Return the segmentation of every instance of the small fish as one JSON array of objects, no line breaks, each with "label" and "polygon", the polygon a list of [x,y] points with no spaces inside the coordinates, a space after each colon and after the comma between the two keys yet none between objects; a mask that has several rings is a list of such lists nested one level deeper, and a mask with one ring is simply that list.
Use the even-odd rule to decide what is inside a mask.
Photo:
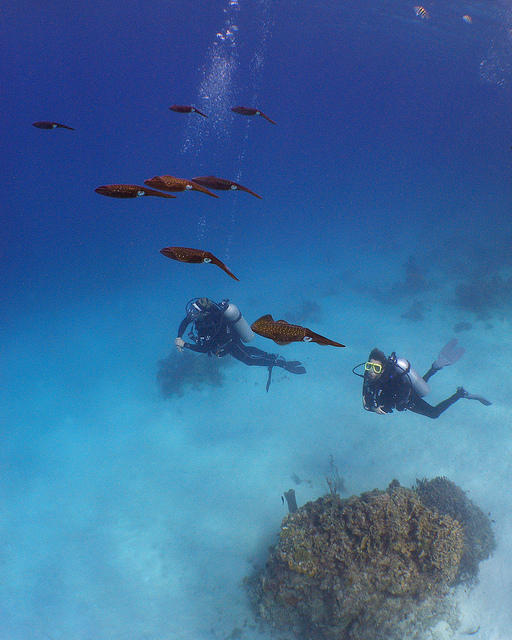
[{"label": "small fish", "polygon": [[40,121],[32,123],[34,127],[47,130],[58,128],[62,128],[70,130],[75,130],[75,129],[65,125],[59,123],[46,121]]},{"label": "small fish", "polygon": [[470,16],[466,14],[462,18],[462,20],[468,24],[472,24],[472,20],[471,16]]},{"label": "small fish", "polygon": [[228,268],[228,267],[211,253],[207,251],[197,249],[182,247],[167,247],[160,250],[163,255],[169,258],[182,262],[198,264],[201,263],[211,263],[217,266],[227,273],[231,277],[237,281],[239,280]]},{"label": "small fish", "polygon": [[295,342],[303,341],[304,342],[315,342],[321,345],[329,345],[339,347],[344,347],[345,345],[333,341],[327,338],[313,332],[307,328],[297,325],[290,324],[283,320],[279,320],[275,321],[271,315],[267,314],[258,319],[251,325],[251,329],[257,334],[270,339],[280,345],[286,345]]},{"label": "small fish", "polygon": [[241,190],[250,194],[260,199],[263,199],[259,195],[247,188],[235,182],[225,179],[218,178],[212,175],[207,176],[193,177],[192,181],[205,187],[216,190]]},{"label": "small fish", "polygon": [[144,184],[151,187],[165,191],[180,192],[188,190],[195,190],[216,198],[220,197],[202,186],[190,180],[175,177],[168,175],[163,176],[155,176],[151,179],[144,180]]},{"label": "small fish", "polygon": [[428,13],[424,7],[420,6],[415,6],[414,9],[415,14],[422,19],[429,19],[430,17]]},{"label": "small fish", "polygon": [[152,196],[166,198],[177,198],[175,196],[135,185],[123,184],[118,184],[116,185],[107,185],[101,186],[95,189],[95,192],[101,195],[115,198],[126,199],[144,196]]},{"label": "small fish", "polygon": [[278,124],[269,118],[269,117],[259,110],[255,108],[251,108],[240,106],[231,108],[232,111],[240,115],[247,116],[253,116],[257,115],[263,117],[271,123],[275,125]]},{"label": "small fish", "polygon": [[186,105],[172,105],[172,106],[168,108],[172,111],[179,113],[196,113],[206,118],[208,117],[208,116],[194,107]]}]

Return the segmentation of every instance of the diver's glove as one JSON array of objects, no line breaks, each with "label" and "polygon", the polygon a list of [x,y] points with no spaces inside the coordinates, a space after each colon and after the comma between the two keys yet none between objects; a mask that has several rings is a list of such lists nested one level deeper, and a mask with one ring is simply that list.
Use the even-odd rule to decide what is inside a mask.
[{"label": "diver's glove", "polygon": [[183,339],[181,337],[177,337],[175,340],[175,345],[179,352],[182,353],[185,347],[185,343]]}]

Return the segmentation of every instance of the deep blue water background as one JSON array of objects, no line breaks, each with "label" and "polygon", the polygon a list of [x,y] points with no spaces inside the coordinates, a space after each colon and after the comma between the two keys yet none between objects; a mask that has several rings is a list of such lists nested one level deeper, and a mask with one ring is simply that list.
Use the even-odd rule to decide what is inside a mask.
[{"label": "deep blue water background", "polygon": [[[156,3],[149,6],[111,3],[88,9],[80,5],[6,6],[3,19],[3,139],[6,283],[11,303],[36,295],[40,304],[54,304],[53,296],[65,301],[109,284],[159,277],[167,267],[155,251],[161,243],[191,243],[198,218],[205,214],[217,249],[227,234],[234,233],[233,256],[256,253],[244,240],[249,234],[258,251],[297,248],[297,240],[317,254],[357,243],[390,243],[412,230],[438,242],[468,227],[479,240],[491,240],[510,212],[510,137],[508,60],[502,51],[503,85],[484,82],[478,67],[496,41],[506,40],[505,5],[499,5],[469,26],[458,18],[467,7],[439,9],[429,21],[417,20],[410,6],[385,4],[369,9],[354,3],[336,10],[323,3],[303,3],[292,11],[283,6],[252,3],[236,12],[238,28],[234,49],[225,47],[226,55],[236,55],[236,68],[229,88],[235,103],[250,104],[254,100],[280,124],[276,127],[229,114],[218,137],[209,137],[199,155],[181,153],[189,117],[168,112],[169,103],[198,103],[198,87],[207,55],[224,24],[223,3]],[[230,223],[230,193],[215,201],[196,195],[171,202],[151,199],[126,203],[101,199],[93,191],[99,184],[115,182],[137,183],[160,172],[187,178],[205,172],[233,178],[239,169],[246,184],[265,196],[262,202],[246,198],[237,205],[235,229]],[[251,57],[261,44],[261,19],[270,21],[262,71],[255,87]],[[25,124],[40,119],[64,121],[78,130],[43,132]],[[426,247],[405,247],[404,252],[422,252]]]},{"label": "deep blue water background", "polygon": [[[222,449],[227,432],[248,455],[243,466],[255,487],[272,464],[251,465],[255,455],[268,451],[265,428],[247,411],[245,370],[212,398],[191,394],[175,411],[172,434],[180,434],[171,463],[159,448],[170,428],[160,416],[168,407],[159,396],[155,376],[158,360],[169,353],[186,301],[195,296],[234,299],[250,322],[264,313],[296,312],[304,300],[320,302],[324,317],[316,329],[348,344],[343,356],[322,350],[288,352],[307,361],[311,389],[286,379],[276,407],[269,398],[247,400],[254,411],[274,416],[280,426],[310,397],[312,410],[293,427],[316,444],[303,460],[308,473],[323,475],[315,457],[323,436],[346,413],[338,389],[360,410],[358,382],[347,376],[379,339],[417,349],[425,367],[457,320],[474,323],[473,350],[485,359],[491,348],[507,363],[507,322],[511,300],[509,245],[512,235],[511,4],[426,4],[430,20],[416,18],[412,3],[315,2],[239,1],[239,9],[225,1],[44,3],[18,2],[2,7],[0,57],[2,86],[1,155],[2,192],[0,355],[2,470],[4,586],[0,638],[114,637],[104,621],[110,611],[118,637],[163,638],[168,614],[175,602],[162,585],[143,626],[132,609],[138,593],[121,567],[113,583],[121,598],[112,609],[75,608],[76,579],[59,576],[63,565],[74,563],[85,548],[72,542],[83,538],[88,554],[103,549],[88,572],[83,601],[101,603],[103,590],[111,579],[109,537],[119,519],[105,515],[117,499],[140,518],[141,530],[173,495],[174,472],[194,496],[194,483],[187,475],[186,455],[198,455],[191,467],[222,479],[190,509],[173,515],[176,531],[186,530],[196,512],[227,495],[226,520],[240,507],[236,490],[231,494]],[[166,174],[184,177],[212,174],[239,182],[263,196],[262,201],[244,193],[219,192],[219,200],[196,193],[180,193],[175,201],[149,197],[123,201],[101,197],[93,189],[107,183],[143,184],[145,178]],[[208,249],[227,263],[241,281],[238,285],[214,267],[177,264],[163,257],[158,250],[171,245]],[[474,476],[457,456],[441,460],[433,444],[433,465],[426,470],[406,456],[413,475],[458,470],[469,484]],[[431,315],[417,325],[399,318],[420,296]],[[256,106],[278,123],[231,114],[229,105]],[[208,637],[192,613],[183,616],[182,638]],[[389,482],[388,469],[361,453],[361,464],[376,470],[369,483]],[[210,119],[172,113],[169,105],[192,104],[212,115]],[[185,553],[209,554],[203,538],[183,534]],[[411,257],[426,285],[417,289],[404,278],[404,266]],[[31,126],[35,120],[61,121],[77,130],[42,131]],[[238,26],[231,45],[217,38],[231,16]],[[270,438],[284,448],[292,428],[272,426]],[[475,384],[486,385],[486,371],[475,373],[472,359],[463,372]],[[211,79],[217,103],[200,94],[205,79]],[[495,399],[507,417],[507,392],[500,388]],[[240,556],[265,536],[253,533]],[[494,458],[486,448],[473,469]],[[231,73],[221,75],[219,61],[232,62]],[[184,589],[192,609],[206,610]],[[466,298],[455,296],[459,284],[469,288]],[[346,467],[357,477],[357,457]],[[173,539],[172,527],[157,540]],[[42,548],[56,546],[46,561]],[[472,441],[463,452],[480,450]],[[385,447],[385,436],[372,434]]]}]

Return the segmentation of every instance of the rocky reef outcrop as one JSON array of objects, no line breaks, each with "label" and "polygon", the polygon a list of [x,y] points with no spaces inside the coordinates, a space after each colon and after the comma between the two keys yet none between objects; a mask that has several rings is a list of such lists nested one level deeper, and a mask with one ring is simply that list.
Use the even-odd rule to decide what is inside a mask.
[{"label": "rocky reef outcrop", "polygon": [[385,491],[376,490],[343,500],[336,494],[327,495],[307,504],[284,518],[277,543],[271,550],[266,566],[251,582],[251,595],[258,617],[277,628],[290,631],[307,640],[398,640],[421,637],[420,632],[442,620],[456,625],[446,599],[455,585],[475,579],[479,562],[489,556],[495,545],[489,520],[461,489],[445,478],[421,480],[411,489],[402,487],[394,480]]}]

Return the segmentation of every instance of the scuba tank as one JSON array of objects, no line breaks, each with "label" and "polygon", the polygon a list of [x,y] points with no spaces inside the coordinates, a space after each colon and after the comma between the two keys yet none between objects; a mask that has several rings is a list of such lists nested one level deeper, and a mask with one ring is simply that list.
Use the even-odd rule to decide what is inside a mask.
[{"label": "scuba tank", "polygon": [[245,319],[243,317],[241,313],[235,305],[226,300],[222,305],[224,307],[223,312],[224,317],[228,321],[242,341],[246,343],[251,341],[254,339],[255,335]]},{"label": "scuba tank", "polygon": [[429,393],[429,387],[427,383],[411,366],[408,360],[404,358],[397,358],[394,351],[389,358],[390,362],[394,365],[399,375],[404,378],[412,389],[422,398]]}]

